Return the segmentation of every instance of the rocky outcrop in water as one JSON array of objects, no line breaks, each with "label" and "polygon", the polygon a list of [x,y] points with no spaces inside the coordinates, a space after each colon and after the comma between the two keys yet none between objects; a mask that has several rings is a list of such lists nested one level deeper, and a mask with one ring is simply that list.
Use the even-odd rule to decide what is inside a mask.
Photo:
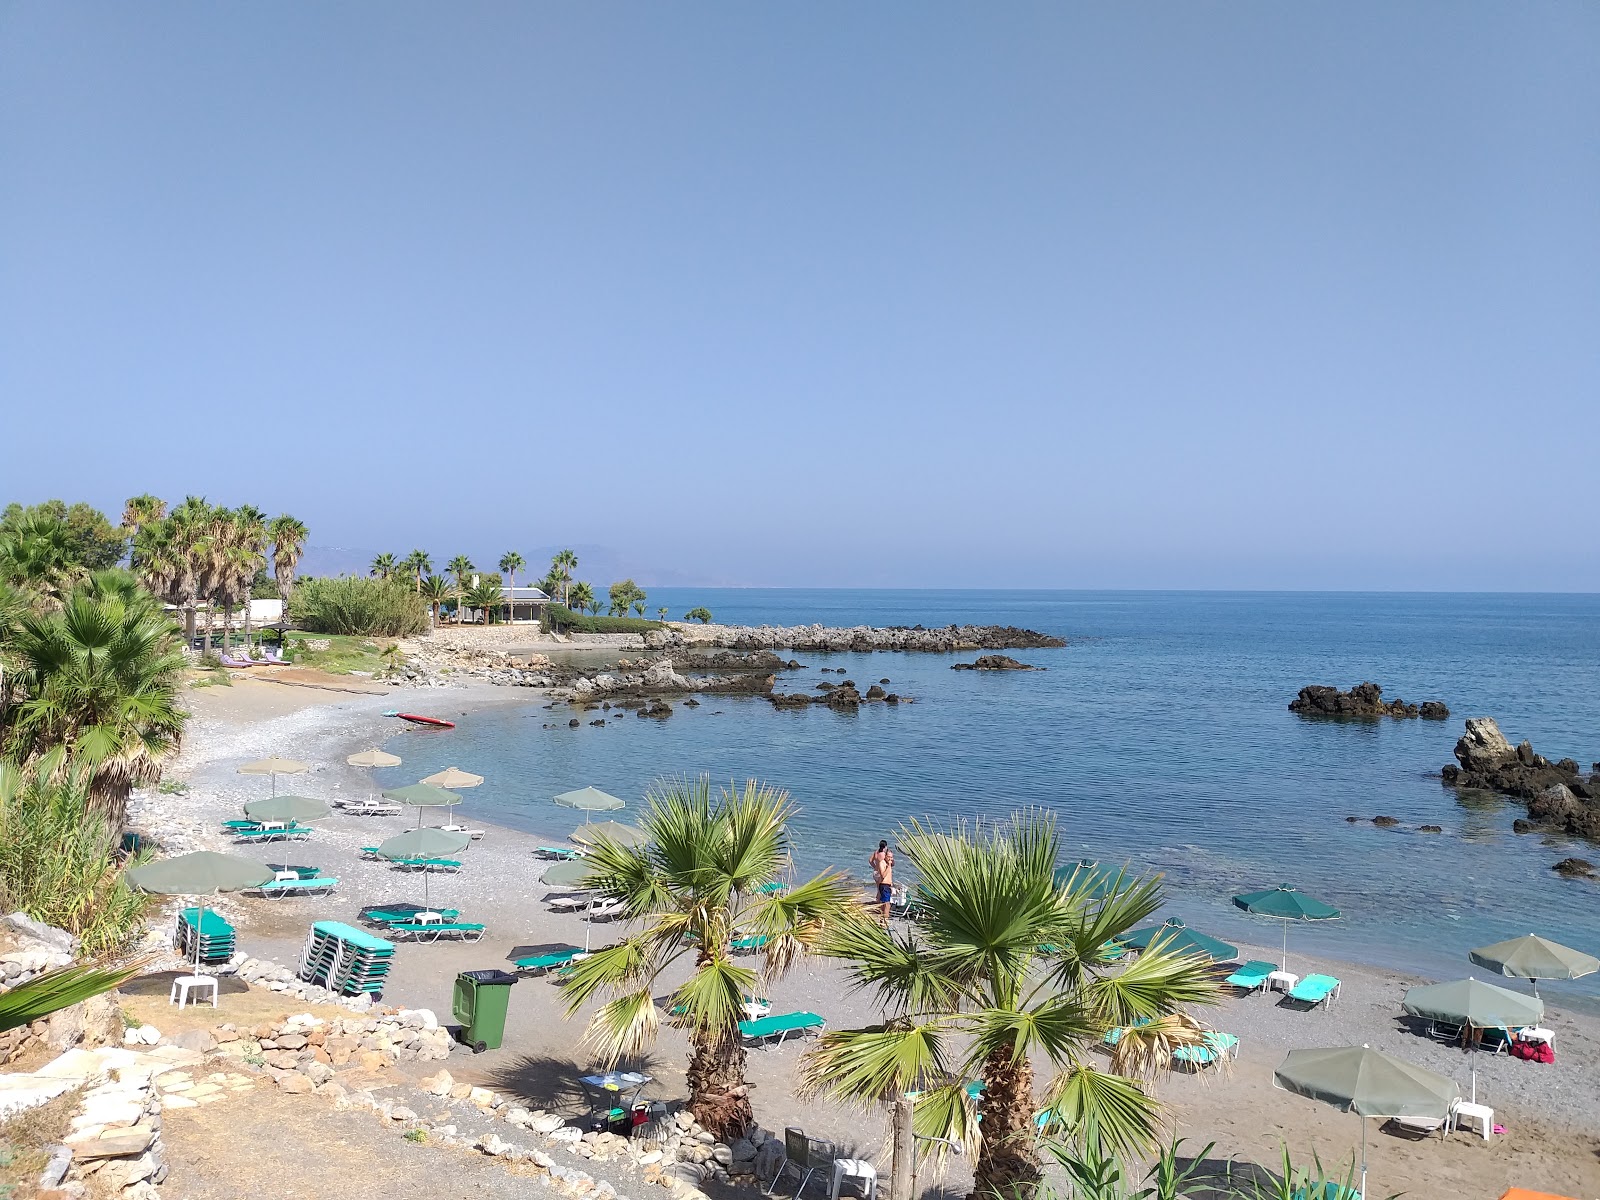
[{"label": "rocky outcrop in water", "polygon": [[1576,761],[1568,757],[1554,762],[1535,752],[1527,740],[1513,748],[1492,718],[1469,718],[1453,752],[1458,763],[1442,768],[1441,776],[1446,785],[1492,791],[1523,801],[1532,820],[1572,835],[1600,841],[1600,764],[1594,764],[1586,779]]},{"label": "rocky outcrop in water", "polygon": [[971,663],[952,664],[952,670],[973,671],[1033,671],[1045,669],[1024,663],[1005,655],[995,654],[981,656]]},{"label": "rocky outcrop in water", "polygon": [[771,626],[732,626],[712,628],[703,635],[688,636],[677,630],[658,630],[645,634],[645,643],[649,648],[669,649],[696,644],[739,650],[847,651],[851,652],[898,651],[946,652],[1063,647],[1068,643],[1064,638],[1010,626],[953,625],[934,629],[921,627],[828,627],[817,625],[789,627]]},{"label": "rocky outcrop in water", "polygon": [[1295,700],[1288,704],[1289,710],[1302,715],[1343,719],[1380,717],[1446,719],[1450,711],[1442,702],[1428,701],[1420,705],[1410,704],[1399,698],[1389,701],[1383,700],[1381,685],[1365,681],[1346,692],[1329,686],[1313,685],[1303,687]]},{"label": "rocky outcrop in water", "polygon": [[893,705],[910,702],[908,698],[886,691],[878,685],[872,685],[863,697],[852,680],[846,680],[838,685],[820,685],[826,689],[815,696],[802,693],[785,694],[775,693],[768,698],[775,708],[786,709],[798,709],[814,705],[825,706],[838,711],[852,712],[857,710],[865,703],[882,703]]}]

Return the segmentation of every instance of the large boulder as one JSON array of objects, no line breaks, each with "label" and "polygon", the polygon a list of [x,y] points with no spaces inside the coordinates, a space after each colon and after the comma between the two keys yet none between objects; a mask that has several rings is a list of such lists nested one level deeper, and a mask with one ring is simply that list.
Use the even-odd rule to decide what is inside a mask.
[{"label": "large boulder", "polygon": [[996,671],[1023,671],[1044,670],[1041,668],[1023,663],[1009,656],[1001,654],[980,655],[974,662],[952,664],[952,670]]},{"label": "large boulder", "polygon": [[[1422,714],[1422,709],[1399,698],[1388,702],[1383,699],[1381,685],[1365,681],[1346,692],[1326,685],[1312,685],[1302,688],[1294,701],[1289,702],[1289,710],[1305,716],[1340,718],[1364,718],[1388,716],[1399,718],[1415,718]],[[1427,706],[1432,710],[1445,708],[1441,703],[1430,701]]]},{"label": "large boulder", "polygon": [[1554,763],[1539,753],[1525,740],[1513,748],[1492,718],[1469,718],[1465,723],[1465,732],[1455,746],[1456,765],[1443,767],[1441,776],[1446,785],[1493,791],[1525,802],[1530,819],[1570,835],[1600,841],[1600,777],[1600,772],[1586,780],[1580,778],[1578,762],[1568,757]]},{"label": "large boulder", "polygon": [[1457,743],[1453,754],[1464,771],[1479,771],[1504,764],[1517,753],[1500,730],[1496,721],[1491,717],[1466,718],[1464,734]]}]

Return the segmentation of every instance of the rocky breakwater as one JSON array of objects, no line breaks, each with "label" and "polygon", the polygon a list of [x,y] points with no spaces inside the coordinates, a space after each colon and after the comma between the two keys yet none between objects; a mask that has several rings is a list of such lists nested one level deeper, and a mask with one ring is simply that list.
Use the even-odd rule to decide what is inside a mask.
[{"label": "rocky breakwater", "polygon": [[772,655],[760,655],[736,664],[723,660],[724,673],[700,673],[701,665],[693,657],[682,660],[684,674],[673,658],[662,658],[646,664],[621,660],[616,670],[574,677],[567,686],[551,691],[552,698],[582,704],[621,698],[644,698],[700,692],[721,694],[763,696],[770,694],[775,684],[775,670],[787,668],[788,664]]},{"label": "rocky breakwater", "polygon": [[1600,763],[1592,764],[1586,777],[1577,761],[1569,757],[1554,762],[1535,752],[1528,740],[1512,747],[1492,718],[1467,718],[1464,732],[1453,751],[1457,764],[1445,766],[1440,773],[1445,785],[1488,790],[1520,800],[1526,805],[1530,820],[1515,823],[1520,832],[1542,825],[1570,835],[1600,841]]},{"label": "rocky breakwater", "polygon": [[806,626],[723,626],[687,637],[679,630],[653,631],[645,636],[646,645],[652,648],[671,648],[692,643],[739,650],[775,650],[853,652],[894,651],[908,652],[950,652],[1064,647],[1067,640],[1056,636],[1010,626],[954,625],[939,628],[911,627],[826,627],[819,624]]},{"label": "rocky breakwater", "polygon": [[1381,685],[1365,681],[1346,692],[1325,685],[1310,685],[1301,689],[1296,699],[1288,704],[1289,710],[1300,715],[1346,719],[1388,716],[1398,718],[1447,719],[1450,714],[1446,705],[1438,701],[1426,701],[1419,705],[1407,702],[1399,698],[1389,701],[1383,699]]},{"label": "rocky breakwater", "polygon": [[549,687],[563,674],[547,656],[535,653],[515,654],[466,642],[414,637],[397,642],[402,660],[384,673],[380,680],[397,687],[448,687],[474,682],[485,682],[504,686]]},{"label": "rocky breakwater", "polygon": [[1006,655],[993,654],[981,656],[971,663],[958,663],[952,665],[951,670],[972,671],[1030,671],[1045,670],[1043,668],[1023,663]]}]

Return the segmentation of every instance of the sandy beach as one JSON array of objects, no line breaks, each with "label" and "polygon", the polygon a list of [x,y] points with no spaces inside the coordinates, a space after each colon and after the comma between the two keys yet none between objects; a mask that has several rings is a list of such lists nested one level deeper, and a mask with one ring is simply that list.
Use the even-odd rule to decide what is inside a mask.
[{"label": "sandy beach", "polygon": [[[1239,1035],[1242,1053],[1227,1073],[1163,1078],[1158,1087],[1176,1131],[1193,1153],[1215,1140],[1212,1158],[1276,1163],[1286,1142],[1300,1161],[1348,1162],[1359,1134],[1357,1118],[1272,1089],[1271,1072],[1288,1048],[1366,1043],[1453,1077],[1468,1092],[1474,1066],[1478,1101],[1491,1105],[1506,1133],[1487,1142],[1462,1130],[1445,1140],[1412,1141],[1368,1127],[1372,1193],[1490,1199],[1514,1184],[1583,1198],[1600,1195],[1600,1019],[1552,1008],[1544,1022],[1556,1032],[1557,1062],[1550,1066],[1452,1049],[1417,1035],[1401,1020],[1400,998],[1416,978],[1297,954],[1291,944],[1292,969],[1331,973],[1344,981],[1339,1001],[1332,1007],[1304,1013],[1261,995],[1229,1000],[1205,1016],[1215,1027]],[[330,800],[366,795],[366,774],[345,764],[346,755],[395,735],[395,692],[353,681],[346,692],[242,678],[233,686],[190,691],[185,698],[194,713],[183,753],[168,776],[188,782],[186,793],[140,796],[132,823],[174,851],[229,848],[216,829],[245,801],[265,794],[265,780],[236,775],[239,763],[274,752],[316,764],[291,790]],[[447,1012],[456,971],[496,966],[545,946],[607,941],[614,928],[548,911],[535,845],[564,839],[574,815],[551,806],[547,839],[495,826],[463,853],[464,871],[430,881],[430,898],[489,926],[479,944],[403,945],[386,1001]],[[355,920],[360,909],[381,901],[421,901],[422,879],[359,858],[359,850],[416,823],[414,813],[384,818],[346,816],[336,810],[309,842],[285,844],[282,857],[339,877],[339,890],[326,898],[265,901],[225,896],[220,906],[239,927],[241,947],[251,955],[293,964],[311,920]],[[451,1056],[456,1077],[518,1094],[530,1103],[576,1112],[572,1078],[592,1061],[578,1045],[583,1017],[565,1020],[560,989],[541,979],[527,979],[514,988],[505,1047],[478,1057]],[[795,1064],[804,1047],[793,1042],[749,1055],[757,1118],[770,1130],[794,1124],[876,1158],[887,1133],[885,1117],[801,1100],[794,1096]],[[837,1028],[870,1023],[879,1018],[862,997],[845,994],[837,968],[808,962],[767,988],[776,1011],[815,1010]],[[479,687],[430,692],[432,708],[452,715],[486,705],[525,703],[537,697],[527,690]],[[686,1042],[668,1029],[646,1063],[661,1096],[682,1096]],[[1276,926],[1263,926],[1262,944],[1240,947],[1243,957],[1277,959]],[[957,1163],[945,1186],[965,1190],[966,1174]],[[477,827],[469,792],[461,819]],[[276,860],[276,854],[250,848],[245,855]]]}]

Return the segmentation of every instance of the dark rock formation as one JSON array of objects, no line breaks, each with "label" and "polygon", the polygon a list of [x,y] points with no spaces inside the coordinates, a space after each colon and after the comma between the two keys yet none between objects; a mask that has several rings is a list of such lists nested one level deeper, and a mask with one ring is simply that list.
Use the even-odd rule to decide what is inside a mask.
[{"label": "dark rock formation", "polygon": [[1392,816],[1380,815],[1371,819],[1374,826],[1386,828],[1398,826],[1401,822]]},{"label": "dark rock formation", "polygon": [[888,677],[884,677],[879,680],[880,684],[888,684],[892,681]]},{"label": "dark rock formation", "polygon": [[683,704],[687,707],[696,707],[700,705],[700,703],[695,697],[691,696],[683,701]]},{"label": "dark rock formation", "polygon": [[1442,827],[1437,825],[1427,824],[1418,827],[1418,833],[1437,834],[1442,834]]},{"label": "dark rock formation", "polygon": [[1000,671],[1031,671],[1044,669],[1026,664],[1008,656],[996,654],[979,656],[972,664],[963,663],[953,664],[951,670]]},{"label": "dark rock formation", "polygon": [[1422,716],[1437,720],[1448,716],[1448,710],[1441,702],[1429,701],[1420,707],[1397,698],[1392,701],[1383,701],[1381,685],[1365,681],[1346,692],[1328,686],[1313,685],[1302,688],[1295,700],[1288,705],[1290,711],[1309,716],[1340,718],[1366,718],[1386,716],[1401,718],[1414,718]]},{"label": "dark rock formation", "polygon": [[1535,823],[1524,818],[1517,818],[1513,820],[1512,826],[1514,833],[1523,834],[1534,832],[1536,829]]},{"label": "dark rock formation", "polygon": [[908,700],[895,693],[890,693],[874,684],[864,697],[851,681],[847,680],[837,685],[823,685],[829,689],[815,696],[802,693],[772,693],[767,697],[776,709],[796,709],[816,705],[826,706],[837,711],[855,712],[863,703],[876,702],[895,705]]},{"label": "dark rock formation", "polygon": [[1489,790],[1521,800],[1527,807],[1530,820],[1570,835],[1600,841],[1600,770],[1582,779],[1578,762],[1569,757],[1554,763],[1535,752],[1527,740],[1513,748],[1492,718],[1469,718],[1454,751],[1457,765],[1443,767],[1440,777],[1449,786]]},{"label": "dark rock formation", "polygon": [[874,684],[869,687],[865,695],[865,700],[881,700],[886,699],[887,693],[880,685]]},{"label": "dark rock formation", "polygon": [[671,705],[660,699],[653,699],[638,710],[637,715],[641,718],[655,718],[662,719],[671,716],[674,710]]},{"label": "dark rock formation", "polygon": [[1562,860],[1551,868],[1557,873],[1568,878],[1594,878],[1596,874],[1592,863],[1580,858],[1573,857]]}]

